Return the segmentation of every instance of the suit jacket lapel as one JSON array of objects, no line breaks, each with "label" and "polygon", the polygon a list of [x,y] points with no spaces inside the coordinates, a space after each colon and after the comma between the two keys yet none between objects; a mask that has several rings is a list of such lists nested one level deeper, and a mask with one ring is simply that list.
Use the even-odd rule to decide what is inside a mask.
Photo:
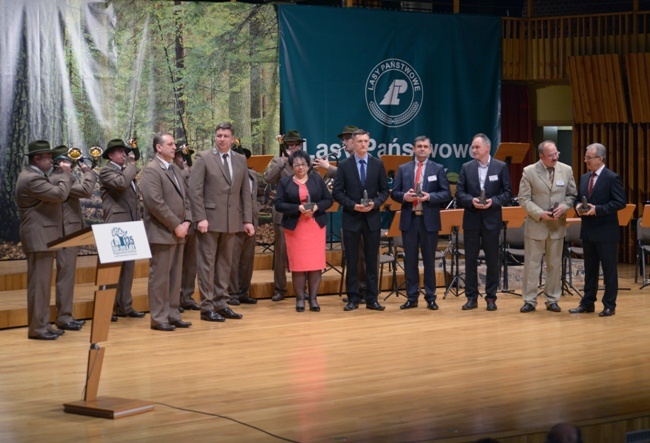
[{"label": "suit jacket lapel", "polygon": [[[228,183],[228,184],[232,184],[227,175],[224,163],[222,156],[222,154],[217,148],[213,148],[213,155],[212,157],[218,168],[222,174],[224,178]],[[234,168],[234,162],[232,162],[232,157],[231,159],[231,164],[233,164],[233,170]],[[230,157],[233,154],[229,154]]]}]

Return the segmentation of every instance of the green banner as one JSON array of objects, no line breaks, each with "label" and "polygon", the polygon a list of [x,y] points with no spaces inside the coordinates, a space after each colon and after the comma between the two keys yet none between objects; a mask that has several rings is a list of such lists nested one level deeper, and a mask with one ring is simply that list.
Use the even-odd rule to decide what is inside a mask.
[{"label": "green banner", "polygon": [[283,131],[297,128],[306,140],[307,151],[311,154],[321,156],[336,152],[341,146],[336,136],[345,125],[354,125],[370,131],[371,137],[371,154],[380,157],[385,154],[412,154],[412,142],[416,136],[425,135],[432,140],[434,160],[447,166],[451,179],[470,156],[471,137],[480,131],[491,138],[493,146],[498,146],[500,132],[501,22],[499,17],[448,15],[378,11],[350,8],[334,8],[279,5],[281,105]]}]

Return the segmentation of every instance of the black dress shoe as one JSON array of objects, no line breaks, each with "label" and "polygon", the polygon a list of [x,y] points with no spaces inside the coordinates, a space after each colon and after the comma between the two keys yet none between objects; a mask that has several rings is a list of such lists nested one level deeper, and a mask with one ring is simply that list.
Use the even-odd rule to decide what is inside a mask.
[{"label": "black dress shoe", "polygon": [[427,308],[431,310],[438,310],[439,308],[435,300],[430,300],[432,301],[427,301]]},{"label": "black dress shoe", "polygon": [[59,336],[63,335],[65,332],[65,330],[61,329],[48,328],[48,332]]},{"label": "black dress shoe", "polygon": [[114,314],[112,314],[111,318],[111,322],[116,322],[118,321],[118,317]]},{"label": "black dress shoe", "polygon": [[358,303],[351,301],[349,301],[343,310],[346,311],[350,311],[354,310],[358,308]]},{"label": "black dress shoe", "polygon": [[192,300],[188,303],[184,303],[186,304],[181,305],[181,308],[185,310],[191,310],[198,311],[201,309],[199,304],[198,304],[193,300]]},{"label": "black dress shoe", "polygon": [[520,310],[520,312],[525,313],[535,311],[536,307],[529,303],[525,303]]},{"label": "black dress shoe", "polygon": [[186,310],[182,307],[180,306],[179,305],[178,310],[180,313],[184,313],[185,311]]},{"label": "black dress shoe", "polygon": [[557,303],[552,303],[548,305],[547,304],[546,308],[548,311],[557,312],[561,312],[561,309]]},{"label": "black dress shoe", "polygon": [[240,305],[240,302],[238,298],[235,298],[231,297],[227,302],[229,305],[238,306]]},{"label": "black dress shoe", "polygon": [[607,308],[605,308],[601,313],[600,311],[599,316],[602,317],[611,316],[615,315],[615,309]]},{"label": "black dress shoe", "polygon": [[385,310],[385,307],[379,304],[378,301],[375,301],[371,302],[367,302],[366,305],[366,309],[372,310],[381,311]]},{"label": "black dress shoe", "polygon": [[61,326],[57,326],[59,330],[63,330],[78,331],[82,329],[82,325],[73,321],[71,321]]},{"label": "black dress shoe", "polygon": [[568,312],[573,314],[580,313],[592,313],[596,310],[593,307],[589,308],[586,307],[582,305],[580,305],[576,308],[569,309],[569,311]]},{"label": "black dress shoe", "polygon": [[478,306],[477,300],[472,299],[468,299],[468,301],[463,305],[461,309],[464,310],[469,310],[476,309]]},{"label": "black dress shoe", "polygon": [[164,324],[155,325],[151,325],[151,329],[153,330],[162,331],[174,331],[176,328],[176,326],[172,325],[169,323],[162,323]]},{"label": "black dress shoe", "polygon": [[282,301],[285,297],[285,295],[281,293],[276,293],[272,296],[271,300],[276,302],[278,301]]},{"label": "black dress shoe", "polygon": [[223,322],[226,320],[225,318],[214,311],[203,311],[205,312],[201,312],[200,316],[201,320],[216,322]]},{"label": "black dress shoe", "polygon": [[86,324],[86,320],[82,319],[76,320],[78,319],[73,319],[72,322],[76,323],[82,326]]},{"label": "black dress shoe", "polygon": [[239,298],[239,302],[243,304],[256,304],[258,300],[247,295],[245,296],[240,296]]},{"label": "black dress shoe", "polygon": [[145,313],[136,311],[137,310],[132,310],[127,313],[119,313],[115,314],[119,317],[142,318],[145,316]]},{"label": "black dress shoe", "polygon": [[297,303],[296,306],[296,312],[304,312],[305,310],[305,308],[304,304],[301,306],[300,307]]},{"label": "black dress shoe", "polygon": [[55,334],[48,331],[44,333],[36,335],[28,336],[28,339],[41,340],[54,340],[58,339],[60,335],[59,334]]},{"label": "black dress shoe", "polygon": [[181,320],[172,320],[174,321],[170,321],[169,324],[176,327],[177,328],[188,328],[193,325],[191,324],[193,323]]},{"label": "black dress shoe", "polygon": [[418,301],[416,300],[407,300],[404,304],[400,306],[400,309],[406,309],[417,308],[418,306]]},{"label": "black dress shoe", "polygon": [[244,316],[243,315],[235,313],[233,310],[228,307],[223,308],[223,309],[216,311],[217,313],[225,318],[230,319],[240,319]]},{"label": "black dress shoe", "polygon": [[487,308],[485,308],[489,311],[495,311],[497,310],[497,306],[495,301],[493,300],[487,300]]}]

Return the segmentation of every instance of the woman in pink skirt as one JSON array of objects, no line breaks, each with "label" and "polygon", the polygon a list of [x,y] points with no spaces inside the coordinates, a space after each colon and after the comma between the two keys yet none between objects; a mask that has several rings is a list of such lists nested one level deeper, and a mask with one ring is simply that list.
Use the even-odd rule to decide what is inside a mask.
[{"label": "woman in pink skirt", "polygon": [[307,174],[311,161],[309,155],[301,149],[289,156],[288,161],[295,175],[282,178],[278,184],[275,202],[275,209],[283,214],[282,227],[284,228],[287,252],[294,290],[296,294],[296,312],[305,311],[305,291],[308,284],[310,311],[321,311],[316,298],[320,286],[322,270],[327,266],[325,253],[327,217],[325,212],[333,203],[332,197],[320,174]]}]

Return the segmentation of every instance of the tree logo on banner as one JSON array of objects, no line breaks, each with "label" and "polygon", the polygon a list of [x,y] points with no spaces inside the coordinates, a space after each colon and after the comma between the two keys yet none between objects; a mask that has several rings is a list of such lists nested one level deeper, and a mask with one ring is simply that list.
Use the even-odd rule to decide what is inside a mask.
[{"label": "tree logo on banner", "polygon": [[385,126],[393,128],[400,127],[412,121],[420,110],[423,97],[423,86],[419,75],[413,67],[403,60],[391,58],[380,62],[372,69],[367,79],[365,89],[366,101],[369,111],[376,120]]}]

